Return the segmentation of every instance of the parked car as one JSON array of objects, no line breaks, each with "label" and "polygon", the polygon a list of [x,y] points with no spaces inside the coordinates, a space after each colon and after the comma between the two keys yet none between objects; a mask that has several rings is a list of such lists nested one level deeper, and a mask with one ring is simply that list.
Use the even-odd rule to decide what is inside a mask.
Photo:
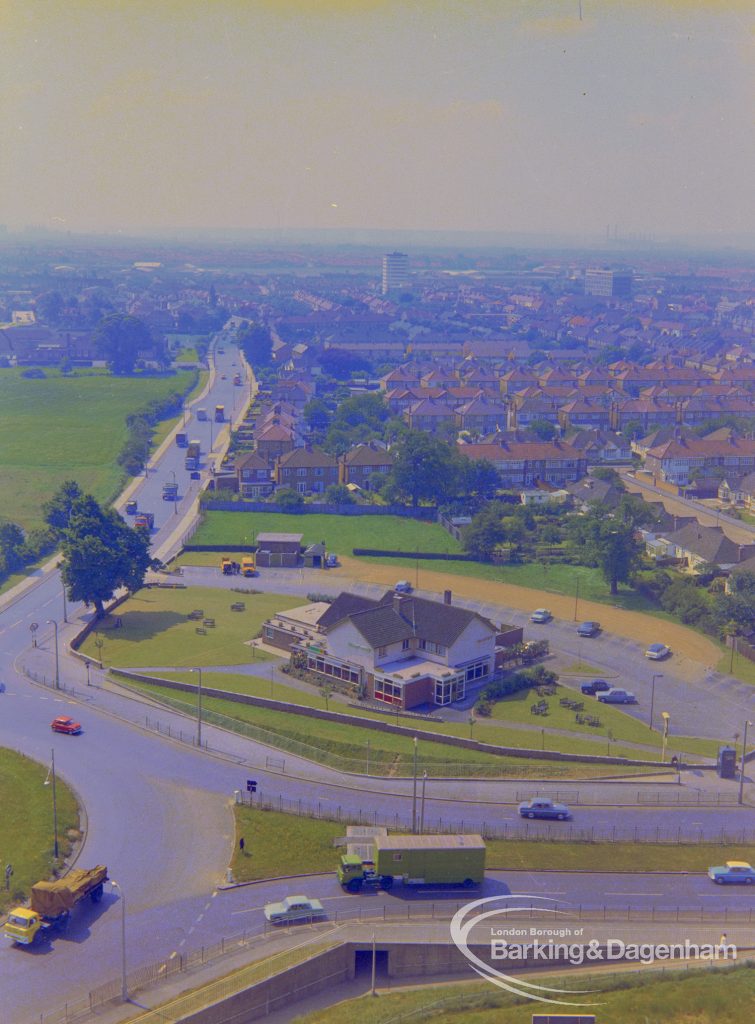
[{"label": "parked car", "polygon": [[608,691],[611,689],[610,685],[606,680],[598,679],[588,683],[582,684],[581,688],[581,692],[586,695],[596,696],[600,692]]},{"label": "parked car", "polygon": [[595,621],[585,621],[578,626],[577,631],[578,635],[584,637],[591,637],[597,634],[600,630],[600,623]]},{"label": "parked car", "polygon": [[73,735],[77,735],[82,732],[82,728],[81,724],[66,716],[59,716],[52,720],[51,727],[52,731],[65,734]]},{"label": "parked car", "polygon": [[632,693],[621,688],[609,688],[604,692],[598,694],[598,700],[604,703],[627,704],[638,704],[636,696]]},{"label": "parked car", "polygon": [[530,617],[530,621],[534,623],[548,623],[552,618],[552,614],[549,609],[542,608],[534,610]]},{"label": "parked car", "polygon": [[310,899],[303,895],[286,896],[281,902],[268,903],[264,907],[264,916],[270,923],[278,924],[304,920],[308,921],[325,917],[325,911],[320,901],[316,899]]},{"label": "parked car", "polygon": [[138,504],[136,500],[130,500],[126,502],[125,510],[127,515],[136,515],[138,508]]},{"label": "parked car", "polygon": [[413,589],[409,581],[405,580],[398,580],[394,587],[394,591],[397,593],[411,593]]},{"label": "parked car", "polygon": [[326,556],[325,561],[325,568],[331,568],[338,567],[339,563],[337,555],[331,553]]},{"label": "parked car", "polygon": [[6,686],[4,682],[0,681],[0,693],[2,693],[6,691]]},{"label": "parked car", "polygon": [[563,804],[553,802],[550,798],[537,797],[521,803],[519,806],[519,813],[521,817],[532,819],[547,819],[566,820],[571,816],[568,807]]},{"label": "parked car", "polygon": [[652,660],[661,660],[670,655],[672,650],[667,645],[659,643],[654,643],[647,648],[644,656]]},{"label": "parked car", "polygon": [[708,876],[717,884],[745,884],[747,885],[755,883],[755,869],[748,862],[733,861],[729,861],[721,866],[713,866],[708,869]]}]

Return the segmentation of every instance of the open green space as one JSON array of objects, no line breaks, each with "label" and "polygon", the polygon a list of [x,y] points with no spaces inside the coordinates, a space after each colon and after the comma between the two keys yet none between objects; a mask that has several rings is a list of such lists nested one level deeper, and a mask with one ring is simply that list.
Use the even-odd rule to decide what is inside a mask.
[{"label": "open green space", "polygon": [[191,379],[191,370],[163,377],[138,376],[121,379],[102,372],[77,373],[64,376],[55,370],[45,369],[45,379],[28,379],[16,368],[0,369],[0,519],[8,519],[29,529],[43,526],[41,505],[66,479],[75,479],[83,489],[102,501],[110,500],[120,487],[125,474],[115,461],[127,437],[126,416],[151,401],[184,389]]},{"label": "open green space", "polygon": [[[192,544],[253,544],[257,532],[266,531],[302,533],[305,545],[324,540],[329,550],[350,555],[353,548],[362,547],[390,550],[419,551],[458,553],[462,550],[460,544],[438,524],[395,516],[344,516],[313,514],[302,515],[278,513],[271,509],[269,513],[207,511],[199,528],[192,538]],[[445,570],[445,561],[432,564]]]},{"label": "open green space", "polygon": [[[755,971],[745,964],[712,969],[664,970],[593,972],[538,972],[538,981],[557,989],[576,989],[587,993],[581,1001],[599,1005],[579,1007],[550,1007],[497,990],[492,984],[475,982],[452,985],[433,985],[422,988],[408,987],[398,992],[381,992],[377,1000],[369,994],[293,1019],[293,1024],[376,1024],[431,1021],[435,1024],[531,1024],[533,1014],[564,1010],[574,1013],[596,1013],[596,1020],[610,1024],[742,1024],[751,1020],[755,989]],[[580,996],[571,995],[564,998],[580,1002]]]},{"label": "open green space", "polygon": [[[354,725],[241,704],[202,693],[203,718],[294,754],[344,771],[377,775],[411,775],[413,768],[413,746],[411,737],[369,730],[370,720],[387,721],[367,709],[350,709],[331,700],[329,709],[354,715]],[[432,735],[469,735],[469,726],[400,719],[398,724],[411,726],[418,736],[427,735],[428,739],[419,741],[419,771],[427,770],[429,776],[588,778],[637,774],[638,769],[630,766],[594,765],[494,754],[433,742]],[[222,673],[203,672],[203,691],[214,686],[270,697],[270,679]],[[196,715],[196,704],[190,696],[158,685],[127,680],[127,685],[148,693],[191,716]],[[521,731],[491,729],[485,736],[492,743],[517,740],[504,745],[524,747],[532,738]],[[291,703],[324,708],[324,698],[295,691]],[[286,699],[276,680],[273,686],[274,697]],[[626,756],[638,757],[638,752],[627,747]],[[603,753],[601,748],[591,747],[586,752]],[[182,681],[195,682],[188,675]],[[611,752],[621,748],[611,744]],[[644,775],[651,770],[639,769]]]},{"label": "open green space", "polygon": [[[54,865],[54,825],[52,784],[44,784],[49,777],[50,764],[42,764],[9,749],[0,749],[0,847],[3,871],[9,862],[13,869],[9,891],[0,886],[0,911],[25,898],[34,882],[52,877]],[[73,840],[79,837],[79,809],[73,792],[56,772],[57,827],[59,843],[59,864],[70,852]],[[77,742],[75,738],[63,737],[67,741]]]},{"label": "open green space", "polygon": [[[253,660],[248,642],[257,635],[264,620],[277,611],[301,605],[302,598],[264,593],[244,593],[208,588],[165,589],[144,588],[120,606],[115,614],[105,618],[83,644],[81,650],[90,657],[107,665],[127,668],[164,666],[169,667],[243,664]],[[232,611],[231,604],[244,602],[245,611]],[[203,612],[202,619],[188,619],[190,613],[199,610]],[[203,618],[214,619],[215,626],[203,626]],[[256,652],[255,658],[266,660],[270,657],[262,652]]]},{"label": "open green space", "polygon": [[[713,844],[671,846],[656,844],[610,843],[574,843],[488,839],[487,868],[491,870],[567,870],[604,871],[609,864],[612,871],[686,871],[704,874],[710,866],[735,857],[750,860],[755,859],[755,845],[732,850]],[[333,846],[333,839],[344,834],[344,822],[300,816],[236,804],[236,843],[231,867],[236,881],[246,881],[300,873],[334,872],[341,852]],[[238,839],[243,836],[245,840],[244,852],[240,851]]]}]

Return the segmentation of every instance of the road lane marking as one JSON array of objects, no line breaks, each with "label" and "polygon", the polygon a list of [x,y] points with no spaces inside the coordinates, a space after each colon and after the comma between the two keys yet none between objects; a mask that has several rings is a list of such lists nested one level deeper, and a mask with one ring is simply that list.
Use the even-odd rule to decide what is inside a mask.
[{"label": "road lane marking", "polygon": [[664,896],[665,892],[605,892],[604,895],[609,896],[630,896],[634,897],[649,896]]}]

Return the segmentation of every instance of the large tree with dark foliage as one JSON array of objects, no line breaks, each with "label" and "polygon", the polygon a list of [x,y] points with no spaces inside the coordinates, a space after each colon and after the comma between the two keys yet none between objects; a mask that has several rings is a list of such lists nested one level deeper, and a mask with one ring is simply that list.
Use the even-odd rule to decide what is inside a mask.
[{"label": "large tree with dark foliage", "polygon": [[269,328],[261,324],[257,324],[240,331],[238,338],[238,343],[250,365],[255,369],[271,366],[272,361],[273,341]]},{"label": "large tree with dark foliage", "polygon": [[154,344],[148,327],[142,320],[126,314],[114,313],[102,319],[95,333],[95,343],[100,354],[105,358],[112,373],[118,375],[127,375],[133,373],[139,352],[150,349]]}]

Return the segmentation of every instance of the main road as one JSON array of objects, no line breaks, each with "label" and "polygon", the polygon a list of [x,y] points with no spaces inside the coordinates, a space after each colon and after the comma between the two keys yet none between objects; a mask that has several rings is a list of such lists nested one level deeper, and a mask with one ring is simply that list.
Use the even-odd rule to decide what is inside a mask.
[{"label": "main road", "polygon": [[[86,812],[82,864],[105,863],[125,896],[128,969],[215,942],[219,937],[262,927],[261,903],[286,892],[289,883],[275,882],[229,891],[219,890],[234,844],[232,796],[253,769],[267,798],[320,804],[321,809],[411,819],[411,780],[358,780],[354,787],[339,773],[286,757],[285,776],[265,769],[269,750],[216,729],[206,728],[206,738],[215,755],[145,729],[144,706],[101,686],[99,673],[92,669],[89,687],[84,666],[67,656],[66,644],[90,615],[82,605],[65,605],[59,573],[51,570],[33,579],[25,589],[0,600],[0,676],[8,686],[0,698],[0,743],[46,763],[54,745],[57,773],[75,788]],[[69,933],[38,949],[0,948],[0,999],[7,1024],[23,1024],[119,975],[122,953],[118,896],[109,890],[103,903],[75,915]],[[720,911],[752,904],[752,893],[722,891],[698,877],[601,875],[602,887],[584,876],[505,872],[485,884],[528,894],[544,892],[586,906],[675,906]],[[666,806],[679,787],[647,786],[662,804],[654,809],[633,805],[639,785],[579,786],[578,823],[598,827],[697,829],[707,835],[748,827],[747,809],[706,806],[707,782],[693,779],[704,798],[700,808]],[[168,442],[146,476],[128,492],[156,516],[155,550],[162,552],[178,538],[197,495],[183,467],[183,451]],[[428,785],[426,819],[457,820],[470,830],[485,822],[520,827],[511,804],[522,785],[488,782],[447,782]],[[236,390],[231,379],[240,356],[227,339],[206,395],[195,404],[211,412],[218,403],[232,413]],[[404,904],[402,892],[360,898],[343,896],[331,876],[312,879],[306,887],[336,909],[381,901],[388,908]],[[61,689],[32,683],[23,673],[23,665],[46,658],[53,676],[57,640],[60,668]],[[67,712],[84,721],[85,731],[81,737],[52,736],[49,725],[52,716]],[[187,410],[185,431],[219,448],[216,430]],[[189,734],[194,724],[164,709],[149,709],[151,719],[178,723]],[[177,507],[161,500],[162,485],[175,476],[180,487]],[[542,825],[537,828],[545,839],[554,826]]]}]

